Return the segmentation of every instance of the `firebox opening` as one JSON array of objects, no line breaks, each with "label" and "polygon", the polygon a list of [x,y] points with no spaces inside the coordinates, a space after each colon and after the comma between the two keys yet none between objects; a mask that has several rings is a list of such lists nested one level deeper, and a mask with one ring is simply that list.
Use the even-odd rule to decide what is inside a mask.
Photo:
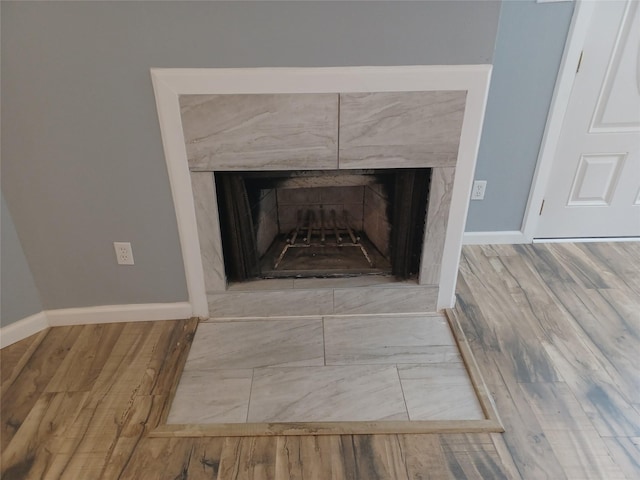
[{"label": "firebox opening", "polygon": [[215,173],[226,277],[235,282],[258,278],[295,277],[337,277],[361,275],[392,274],[403,279],[414,277],[419,271],[431,169],[406,169],[400,170],[372,169],[340,171],[219,172]]}]

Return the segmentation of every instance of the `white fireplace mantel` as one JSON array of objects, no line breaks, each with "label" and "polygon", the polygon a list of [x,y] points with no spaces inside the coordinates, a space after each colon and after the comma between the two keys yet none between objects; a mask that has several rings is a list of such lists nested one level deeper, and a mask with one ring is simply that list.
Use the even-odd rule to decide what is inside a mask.
[{"label": "white fireplace mantel", "polygon": [[436,308],[452,307],[455,302],[455,286],[463,233],[485,108],[492,65],[458,65],[451,66],[342,67],[328,68],[252,68],[230,69],[151,69],[151,73],[172,194],[175,207],[189,297],[194,316],[207,318],[209,311],[192,186],[188,164],[179,101],[179,95],[196,94],[325,93],[370,92],[399,92],[453,90],[462,90],[467,92],[448,222],[444,243]]}]

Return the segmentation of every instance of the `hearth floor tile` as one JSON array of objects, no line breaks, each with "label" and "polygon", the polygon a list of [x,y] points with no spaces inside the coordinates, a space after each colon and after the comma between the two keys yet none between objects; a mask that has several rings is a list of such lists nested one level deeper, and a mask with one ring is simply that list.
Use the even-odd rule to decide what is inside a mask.
[{"label": "hearth floor tile", "polygon": [[359,421],[420,420],[460,420],[483,419],[483,413],[447,322],[443,317],[435,314],[415,316],[402,315],[268,319],[204,323],[199,325],[169,416],[168,423],[180,424]]},{"label": "hearth floor tile", "polygon": [[311,422],[336,421],[408,420],[407,414],[396,366],[357,365],[353,366],[290,368],[264,368],[255,370],[249,410],[249,422]]},{"label": "hearth floor tile", "polygon": [[391,316],[360,316],[325,318],[324,322],[325,336],[325,356],[327,365],[369,364],[436,363],[454,360],[461,361],[455,341],[446,320],[440,316]]},{"label": "hearth floor tile", "polygon": [[397,365],[410,420],[438,420],[483,419],[484,415],[466,370],[462,362],[453,361],[439,364],[419,365]]},{"label": "hearth floor tile", "polygon": [[403,380],[402,385],[410,420],[464,420],[483,419],[484,415],[471,385],[440,385],[435,387],[422,380]]},{"label": "hearth floor tile", "polygon": [[246,422],[253,374],[253,369],[202,369],[198,370],[185,370],[180,381],[167,422],[169,424],[204,423],[241,423]]},{"label": "hearth floor tile", "polygon": [[218,323],[200,323],[184,369],[193,370],[205,368],[252,368],[272,366],[316,366],[324,364],[322,322],[320,318],[305,319],[266,320]]}]

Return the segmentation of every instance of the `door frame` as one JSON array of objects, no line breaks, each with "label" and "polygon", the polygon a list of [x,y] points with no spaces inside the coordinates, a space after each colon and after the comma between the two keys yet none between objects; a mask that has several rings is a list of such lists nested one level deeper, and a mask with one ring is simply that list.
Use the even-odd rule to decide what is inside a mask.
[{"label": "door frame", "polygon": [[577,68],[595,7],[595,1],[576,0],[576,3],[561,62],[541,144],[522,225],[522,235],[525,243],[533,243],[536,234],[542,203],[554,162],[564,119],[568,106]]}]

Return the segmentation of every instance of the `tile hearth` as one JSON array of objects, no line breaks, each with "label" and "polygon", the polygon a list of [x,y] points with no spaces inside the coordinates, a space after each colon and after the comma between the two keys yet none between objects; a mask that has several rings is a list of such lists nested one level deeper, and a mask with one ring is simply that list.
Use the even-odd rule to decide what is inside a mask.
[{"label": "tile hearth", "polygon": [[378,421],[479,420],[485,418],[446,319],[442,315],[430,314],[421,316],[398,315],[381,316],[317,317],[203,322],[199,325],[167,420],[167,424],[211,424],[234,423]]}]

